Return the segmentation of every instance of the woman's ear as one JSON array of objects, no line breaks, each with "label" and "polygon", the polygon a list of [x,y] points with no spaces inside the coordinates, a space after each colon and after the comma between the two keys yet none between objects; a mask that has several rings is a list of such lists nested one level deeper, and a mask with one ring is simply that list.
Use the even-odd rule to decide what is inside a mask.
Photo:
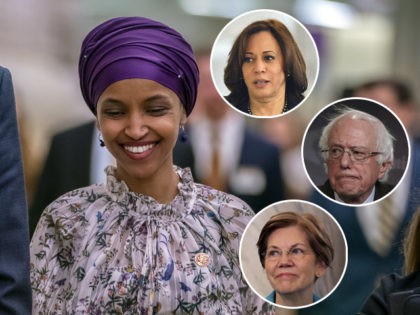
[{"label": "woman's ear", "polygon": [[185,125],[187,121],[187,118],[184,106],[182,106],[181,113],[180,125]]},{"label": "woman's ear", "polygon": [[318,278],[322,277],[325,273],[327,268],[325,264],[326,263],[320,262],[319,261],[316,265],[315,272],[315,277]]}]

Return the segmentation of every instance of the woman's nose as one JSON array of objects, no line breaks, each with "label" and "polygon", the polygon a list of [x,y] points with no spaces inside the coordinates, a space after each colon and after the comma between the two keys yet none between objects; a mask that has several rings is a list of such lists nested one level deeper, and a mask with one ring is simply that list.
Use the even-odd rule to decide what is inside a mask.
[{"label": "woman's nose", "polygon": [[133,114],[128,117],[127,121],[127,125],[125,127],[125,134],[131,138],[135,140],[141,139],[143,137],[147,134],[149,130],[145,122],[145,121],[144,117],[140,114]]},{"label": "woman's nose", "polygon": [[258,58],[255,60],[254,67],[254,71],[257,73],[265,72],[266,68],[266,66],[263,60]]},{"label": "woman's nose", "polygon": [[280,267],[284,267],[286,266],[288,267],[292,265],[293,263],[292,259],[291,258],[287,253],[283,253],[278,259],[278,264]]}]

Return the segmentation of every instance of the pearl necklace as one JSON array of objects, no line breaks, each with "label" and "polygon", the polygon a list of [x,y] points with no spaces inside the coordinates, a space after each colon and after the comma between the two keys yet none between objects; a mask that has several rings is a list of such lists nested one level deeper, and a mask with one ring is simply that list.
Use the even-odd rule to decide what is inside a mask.
[{"label": "pearl necklace", "polygon": [[[282,113],[284,113],[288,110],[287,105],[288,105],[287,103],[287,99],[286,99],[283,109]],[[247,113],[251,115],[252,115],[252,111],[251,110],[249,102],[247,108]]]}]

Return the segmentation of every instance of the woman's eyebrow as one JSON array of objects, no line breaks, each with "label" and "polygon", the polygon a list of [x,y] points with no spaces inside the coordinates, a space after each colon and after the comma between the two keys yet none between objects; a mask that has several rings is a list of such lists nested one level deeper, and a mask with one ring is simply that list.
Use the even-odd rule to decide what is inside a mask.
[{"label": "woman's eyebrow", "polygon": [[[264,54],[268,53],[272,53],[277,54],[277,52],[273,50],[268,50],[261,52]],[[245,54],[254,55],[254,53],[249,51],[245,51],[244,55]]]},{"label": "woman's eyebrow", "polygon": [[[170,101],[170,97],[164,94],[157,94],[147,98],[142,102],[144,103],[148,103],[156,101]],[[124,103],[125,102],[121,100],[112,96],[106,98],[101,102],[105,105],[123,105]]]},{"label": "woman's eyebrow", "polygon": [[276,55],[276,51],[272,50],[265,50],[267,51],[263,51],[263,53],[275,53]]},{"label": "woman's eyebrow", "polygon": [[144,103],[148,103],[156,101],[165,101],[169,102],[170,101],[170,97],[164,94],[156,94],[144,100]]},{"label": "woman's eyebrow", "polygon": [[[298,242],[299,243],[295,243],[290,246],[289,249],[294,248],[300,245],[301,246],[305,246],[305,244]],[[268,249],[272,248],[277,249],[281,249],[281,248],[275,245],[271,245],[266,248]]]},{"label": "woman's eyebrow", "polygon": [[114,105],[122,105],[123,103],[123,102],[117,99],[112,97],[107,97],[109,98],[106,98],[102,101],[103,105],[109,105],[107,106]]}]

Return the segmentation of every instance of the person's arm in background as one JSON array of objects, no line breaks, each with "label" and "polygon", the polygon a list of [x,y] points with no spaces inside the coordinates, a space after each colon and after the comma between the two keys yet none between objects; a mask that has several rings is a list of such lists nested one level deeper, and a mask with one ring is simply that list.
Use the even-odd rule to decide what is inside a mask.
[{"label": "person's arm in background", "polygon": [[0,314],[31,314],[31,290],[29,276],[29,240],[28,213],[24,187],[23,170],[14,96],[12,82],[10,73],[7,69],[0,67]]}]

